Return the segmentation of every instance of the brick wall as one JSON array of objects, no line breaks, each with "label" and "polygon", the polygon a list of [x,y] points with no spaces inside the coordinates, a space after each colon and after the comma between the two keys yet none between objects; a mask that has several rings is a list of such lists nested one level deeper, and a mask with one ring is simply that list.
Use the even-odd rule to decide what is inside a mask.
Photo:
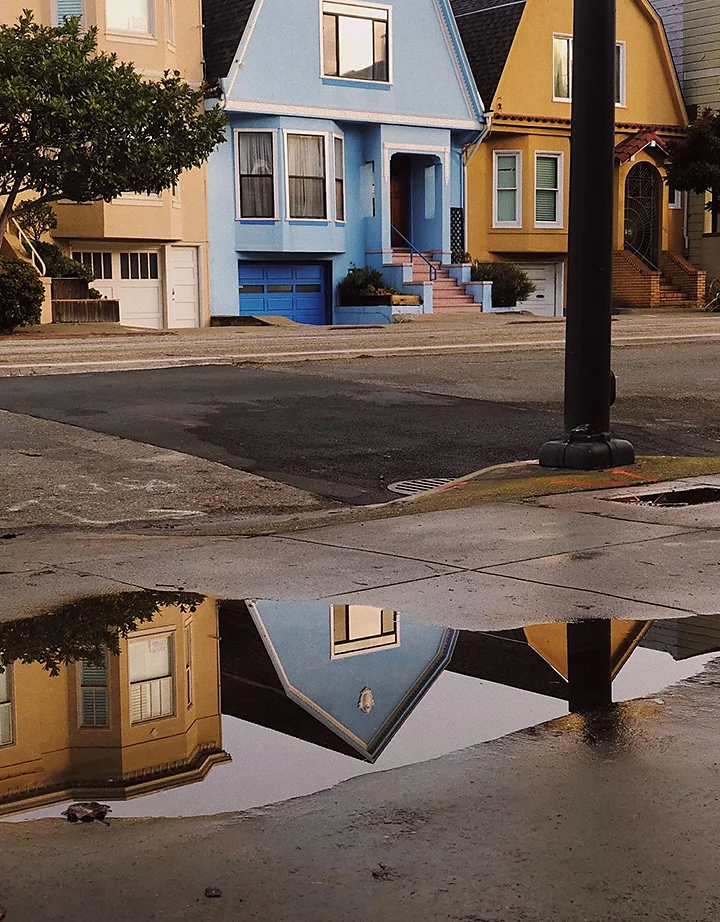
[{"label": "brick wall", "polygon": [[670,282],[688,296],[691,302],[696,305],[704,303],[706,290],[706,273],[698,270],[680,255],[665,251],[660,257],[660,268],[664,276],[668,278]]},{"label": "brick wall", "polygon": [[613,306],[618,307],[647,308],[657,308],[660,304],[660,273],[649,268],[638,258],[625,250],[618,250],[613,253]]}]

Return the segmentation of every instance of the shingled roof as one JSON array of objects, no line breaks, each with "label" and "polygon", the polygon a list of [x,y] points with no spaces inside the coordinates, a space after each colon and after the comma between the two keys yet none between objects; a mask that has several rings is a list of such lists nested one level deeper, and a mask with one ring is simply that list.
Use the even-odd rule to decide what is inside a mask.
[{"label": "shingled roof", "polygon": [[205,66],[205,78],[208,83],[212,84],[227,76],[242,38],[256,0],[203,0],[203,39]]},{"label": "shingled roof", "polygon": [[487,109],[491,106],[526,4],[526,0],[453,0],[452,7],[470,65],[483,102]]}]

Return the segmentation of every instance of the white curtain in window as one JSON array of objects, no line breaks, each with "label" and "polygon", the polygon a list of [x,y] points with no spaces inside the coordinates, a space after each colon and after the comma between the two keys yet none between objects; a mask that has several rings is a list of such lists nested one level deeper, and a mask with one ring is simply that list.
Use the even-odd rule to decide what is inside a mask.
[{"label": "white curtain in window", "polygon": [[150,7],[151,0],[106,0],[106,25],[108,30],[114,30],[150,34],[153,26]]},{"label": "white curtain in window", "polygon": [[571,40],[567,38],[560,38],[556,37],[554,40],[554,96],[559,99],[569,99],[571,94]]},{"label": "white curtain in window", "polygon": [[238,136],[238,147],[240,182],[241,212],[242,217],[274,217],[273,138],[270,132],[240,132]]},{"label": "white curtain in window", "polygon": [[129,667],[131,683],[142,682],[171,675],[170,650],[170,636],[151,638],[144,640],[133,640],[129,645]]},{"label": "white curtain in window", "polygon": [[326,218],[326,185],[325,140],[323,136],[303,135],[288,135],[288,167],[290,210],[290,218]]}]

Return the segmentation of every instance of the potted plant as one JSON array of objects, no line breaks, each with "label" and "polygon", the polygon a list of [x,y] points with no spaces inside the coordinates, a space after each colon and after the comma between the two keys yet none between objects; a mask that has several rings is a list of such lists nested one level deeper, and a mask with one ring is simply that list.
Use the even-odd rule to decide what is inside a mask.
[{"label": "potted plant", "polygon": [[342,306],[367,306],[388,305],[392,304],[392,296],[397,292],[384,283],[381,271],[368,266],[360,267],[353,266],[349,271],[346,277],[339,283],[338,288],[339,299]]}]

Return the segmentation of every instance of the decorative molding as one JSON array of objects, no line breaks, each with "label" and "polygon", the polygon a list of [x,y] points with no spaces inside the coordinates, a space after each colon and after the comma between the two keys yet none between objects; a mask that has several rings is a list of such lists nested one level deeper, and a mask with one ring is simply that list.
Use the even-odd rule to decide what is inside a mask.
[{"label": "decorative molding", "polygon": [[244,33],[238,48],[228,76],[225,81],[227,86],[224,94],[229,97],[232,93],[250,41],[259,17],[260,12],[263,6],[264,0],[255,0],[255,4],[246,25]]},{"label": "decorative molding", "polygon": [[390,162],[391,158],[394,153],[422,153],[433,154],[439,157],[443,165],[444,184],[449,186],[450,180],[450,151],[448,147],[396,142],[383,142],[383,181],[387,183],[390,178]]},{"label": "decorative molding", "polygon": [[440,0],[433,0],[433,2],[440,26],[448,51],[452,60],[458,82],[469,112],[475,114],[481,120],[483,109],[482,100],[479,108],[475,103],[470,84],[460,62],[459,49],[464,46],[453,41],[451,21],[444,13]]}]

